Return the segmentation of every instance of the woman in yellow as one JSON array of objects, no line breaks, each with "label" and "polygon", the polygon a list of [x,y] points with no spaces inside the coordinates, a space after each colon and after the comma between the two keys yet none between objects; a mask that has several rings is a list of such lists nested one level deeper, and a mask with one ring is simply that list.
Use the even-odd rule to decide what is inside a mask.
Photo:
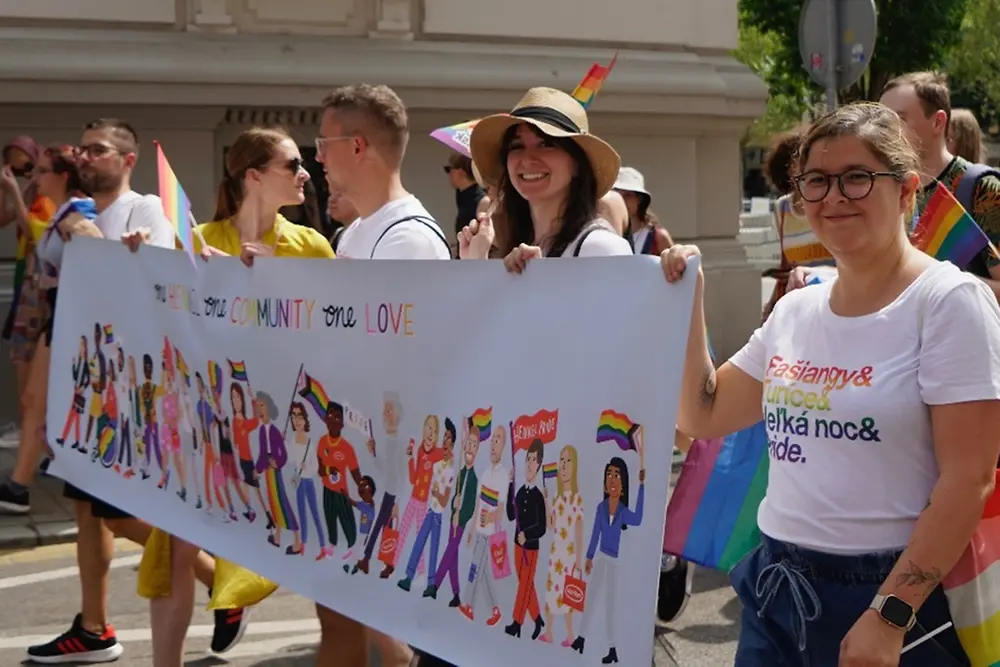
[{"label": "woman in yellow", "polygon": [[[216,212],[212,221],[198,226],[195,233],[197,250],[203,254],[240,256],[247,265],[257,256],[329,259],[335,256],[328,241],[314,229],[292,224],[278,213],[279,207],[302,204],[304,185],[309,179],[296,144],[281,130],[254,128],[241,133],[227,153],[224,178],[218,189]],[[145,548],[139,572],[139,595],[151,599],[151,623],[155,667],[182,667],[185,637],[192,618],[194,602],[194,564],[199,548],[155,529]],[[247,570],[219,560],[210,607],[229,622],[220,626],[218,617],[212,651],[223,652],[237,644],[246,626],[245,608],[257,604],[277,589],[275,584]]]}]

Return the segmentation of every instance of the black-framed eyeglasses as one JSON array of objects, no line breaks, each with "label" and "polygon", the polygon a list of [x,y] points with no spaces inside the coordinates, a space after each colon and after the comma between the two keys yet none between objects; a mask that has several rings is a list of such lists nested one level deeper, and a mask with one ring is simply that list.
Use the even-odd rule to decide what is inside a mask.
[{"label": "black-framed eyeglasses", "polygon": [[115,147],[101,143],[92,144],[74,147],[73,152],[76,157],[85,156],[92,159],[100,159],[112,153],[116,152],[123,155],[125,152]]},{"label": "black-framed eyeglasses", "polygon": [[839,174],[829,174],[816,170],[805,172],[794,179],[798,191],[803,200],[812,203],[820,202],[829,194],[833,180],[836,180],[841,194],[849,200],[862,200],[870,194],[878,177],[890,177],[899,181],[899,177],[895,172],[877,171],[870,171],[862,169],[851,169]]}]

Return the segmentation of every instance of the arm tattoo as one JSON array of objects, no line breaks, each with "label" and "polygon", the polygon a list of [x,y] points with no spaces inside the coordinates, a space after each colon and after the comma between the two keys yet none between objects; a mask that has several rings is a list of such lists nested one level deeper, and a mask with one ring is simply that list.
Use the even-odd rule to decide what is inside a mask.
[{"label": "arm tattoo", "polygon": [[702,382],[701,401],[704,406],[710,408],[714,405],[716,394],[717,385],[716,370],[711,365],[707,365],[705,369],[703,383]]},{"label": "arm tattoo", "polygon": [[923,588],[925,597],[930,595],[933,590],[940,584],[942,577],[941,571],[937,568],[933,568],[925,570],[911,560],[908,563],[907,569],[896,577],[896,586],[906,586]]}]

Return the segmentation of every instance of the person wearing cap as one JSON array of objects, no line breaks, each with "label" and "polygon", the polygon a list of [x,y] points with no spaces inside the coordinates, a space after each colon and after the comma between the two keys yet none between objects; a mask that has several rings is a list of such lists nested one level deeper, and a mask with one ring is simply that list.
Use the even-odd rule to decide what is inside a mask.
[{"label": "person wearing cap", "polygon": [[621,167],[613,189],[622,195],[628,210],[633,248],[636,254],[658,255],[674,245],[670,234],[658,224],[658,218],[650,211],[651,196],[645,186],[643,174],[633,167]]},{"label": "person wearing cap", "polygon": [[510,113],[497,114],[482,119],[473,130],[470,144],[473,160],[487,183],[497,183],[504,206],[503,216],[495,220],[482,213],[459,234],[460,258],[485,259],[494,242],[509,271],[521,272],[528,260],[537,257],[588,257],[632,254],[630,246],[599,213],[599,202],[612,188],[620,167],[620,157],[608,143],[590,133],[586,111],[569,95],[555,88],[531,88]]}]

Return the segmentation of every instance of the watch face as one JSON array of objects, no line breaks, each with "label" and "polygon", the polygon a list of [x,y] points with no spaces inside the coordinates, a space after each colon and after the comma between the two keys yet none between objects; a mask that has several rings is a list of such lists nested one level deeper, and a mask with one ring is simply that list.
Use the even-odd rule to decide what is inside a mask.
[{"label": "watch face", "polygon": [[906,628],[909,624],[913,614],[913,610],[911,606],[899,598],[889,595],[884,601],[880,614],[888,622],[901,628]]}]

